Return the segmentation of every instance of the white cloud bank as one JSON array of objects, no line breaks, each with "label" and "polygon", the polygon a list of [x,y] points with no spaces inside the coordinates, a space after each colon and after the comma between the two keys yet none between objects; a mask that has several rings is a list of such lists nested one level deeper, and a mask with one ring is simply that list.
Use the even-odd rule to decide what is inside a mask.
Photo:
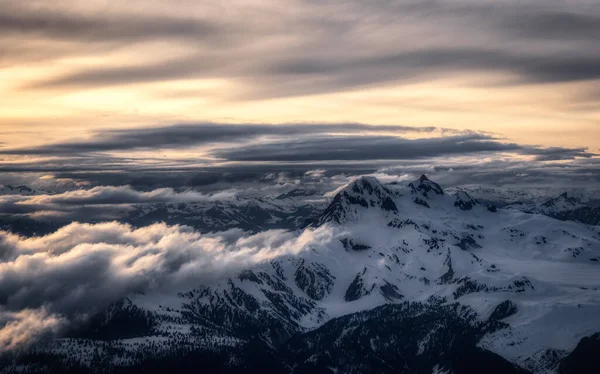
[{"label": "white cloud bank", "polygon": [[307,230],[299,235],[281,230],[273,230],[247,236],[238,229],[219,234],[201,235],[188,227],[156,224],[137,229],[115,222],[94,225],[74,223],[44,237],[24,238],[0,230],[0,350],[8,350],[33,341],[38,337],[55,333],[69,322],[96,311],[132,293],[175,290],[180,291],[189,287],[223,277],[232,276],[244,268],[284,255],[297,254],[311,246],[330,242],[332,233],[326,229]]}]

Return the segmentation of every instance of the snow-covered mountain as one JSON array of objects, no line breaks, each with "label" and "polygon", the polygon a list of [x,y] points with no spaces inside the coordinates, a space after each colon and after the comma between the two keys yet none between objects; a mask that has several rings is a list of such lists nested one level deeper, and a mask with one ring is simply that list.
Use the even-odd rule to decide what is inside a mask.
[{"label": "snow-covered mountain", "polygon": [[292,230],[304,227],[310,219],[316,217],[326,206],[327,200],[320,198],[316,199],[313,195],[303,193],[298,195],[292,193],[283,195],[246,198],[237,198],[232,200],[158,204],[139,204],[126,216],[121,218],[121,221],[141,226],[157,222],[165,222],[169,224],[180,224],[190,226],[202,232],[209,232],[222,231],[232,228],[236,228],[256,232],[271,229],[287,229]]},{"label": "snow-covered mountain", "polygon": [[406,373],[570,373],[597,362],[600,333],[600,228],[511,209],[491,209],[463,190],[448,194],[436,183],[424,176],[406,185],[384,185],[372,177],[361,177],[340,190],[322,213],[296,235],[306,237],[306,249],[296,256],[284,256],[247,269],[232,277],[217,280],[174,294],[137,294],[115,304],[63,338],[47,341],[4,361],[5,372],[91,371],[130,372],[198,371],[201,366],[205,372],[310,372],[355,373],[373,372]]},{"label": "snow-covered mountain", "polygon": [[[600,228],[509,209],[491,209],[461,190],[449,195],[436,183],[424,176],[406,186],[384,185],[372,177],[361,177],[340,190],[320,216],[298,234],[316,238],[302,254],[279,258],[248,269],[237,275],[170,295],[137,294],[115,304],[63,338],[51,340],[5,362],[7,372],[20,369],[30,372],[71,371],[161,372],[165,370],[192,371],[200,365],[208,371],[327,372],[481,373],[539,373],[572,372],[596,358],[591,354],[600,342]],[[565,196],[549,205],[562,207],[573,202]]]},{"label": "snow-covered mountain", "polygon": [[[127,208],[121,208],[119,212],[112,210],[111,214],[115,215],[113,219],[139,227],[159,222],[163,222],[173,225],[184,225],[192,227],[201,232],[217,232],[235,228],[247,231],[256,232],[272,229],[294,230],[306,226],[312,218],[318,216],[327,205],[328,199],[315,194],[316,191],[296,189],[284,194],[227,198],[183,202],[151,203],[146,202],[126,204]],[[0,212],[0,229],[19,234],[27,237],[45,235],[71,223],[67,216],[58,215],[58,219],[44,218],[20,214]],[[76,219],[81,222],[96,223],[107,220],[104,215],[89,214],[85,216],[78,215]],[[32,194],[40,194],[37,190],[32,190],[25,186],[6,190],[7,195],[20,195],[17,190],[23,192],[32,191]],[[80,208],[85,206],[85,202],[81,202]]]},{"label": "snow-covered mountain", "polygon": [[529,185],[512,187],[508,186],[489,186],[473,184],[465,184],[463,185],[450,187],[445,189],[447,193],[453,194],[459,191],[464,191],[475,197],[480,201],[484,203],[491,204],[501,207],[512,204],[517,204],[534,205],[541,204],[566,192],[571,197],[575,198],[580,202],[588,206],[600,206],[600,189],[587,187],[579,187],[575,185],[569,186],[538,185],[532,186]]},{"label": "snow-covered mountain", "polygon": [[577,221],[583,223],[591,225],[600,225],[600,207],[587,205],[583,203],[575,197],[570,196],[565,192],[556,197],[548,200],[540,204],[524,204],[510,205],[509,208],[516,209],[531,213],[542,214],[561,220]]}]

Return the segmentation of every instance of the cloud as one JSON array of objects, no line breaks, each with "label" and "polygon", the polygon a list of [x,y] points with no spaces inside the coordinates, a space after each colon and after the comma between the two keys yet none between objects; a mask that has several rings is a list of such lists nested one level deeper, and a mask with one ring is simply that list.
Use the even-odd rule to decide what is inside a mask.
[{"label": "cloud", "polygon": [[526,152],[527,154],[536,155],[538,160],[543,161],[568,160],[578,157],[590,158],[591,157],[597,155],[588,151],[587,148],[573,148],[555,147],[541,148],[530,147]]},{"label": "cloud", "polygon": [[[167,60],[144,58],[131,64],[89,65],[60,76],[34,82],[29,88],[94,87],[195,78],[217,78],[235,81],[242,91],[228,98],[249,100],[340,92],[365,86],[394,84],[428,79],[433,76],[455,76],[474,71],[505,75],[503,84],[544,83],[597,80],[600,76],[599,65],[600,55],[594,47],[600,26],[600,11],[592,4],[581,2],[574,6],[553,0],[541,4],[527,1],[516,4],[468,1],[452,2],[383,1],[366,7],[359,1],[324,1],[299,0],[285,7],[270,3],[234,2],[230,7],[236,11],[224,13],[209,4],[178,3],[163,10],[159,2],[152,7],[135,2],[129,7],[114,7],[105,12],[75,11],[67,6],[34,7],[10,1],[0,18],[0,35],[45,44],[48,48],[35,48],[39,52],[18,50],[9,56],[34,54],[38,59],[40,49],[52,56],[67,43],[75,43],[77,47],[64,53],[99,53],[125,45],[145,45],[158,41],[177,41],[187,52]],[[249,14],[261,14],[262,23],[253,22]],[[10,43],[12,49],[27,43]],[[406,44],[406,37],[419,42]]]},{"label": "cloud", "polygon": [[[351,176],[370,174],[389,167],[431,164],[444,165],[449,159],[482,158],[512,159],[517,162],[541,162],[570,161],[574,170],[579,170],[587,158],[587,172],[597,173],[596,153],[581,147],[547,147],[509,142],[496,134],[470,131],[459,131],[428,126],[412,127],[397,125],[372,125],[356,123],[238,124],[205,122],[201,123],[99,131],[84,139],[26,148],[0,149],[8,159],[0,164],[0,182],[49,188],[53,193],[89,187],[100,187],[58,196],[0,200],[4,213],[25,214],[46,209],[67,212],[77,219],[85,219],[85,214],[113,219],[129,204],[148,202],[206,201],[207,197],[195,192],[182,193],[181,189],[202,189],[204,194],[226,191],[232,197],[242,190],[258,188],[285,191],[282,180],[269,179],[269,174],[293,184],[313,182],[339,175]],[[157,151],[168,153],[172,151],[176,156],[157,157]],[[74,215],[73,210],[77,205],[87,206]],[[563,172],[556,175],[557,180],[569,173]],[[185,157],[177,155],[180,150],[185,150]],[[100,208],[102,204],[113,206],[109,209]],[[160,190],[173,187],[180,190]]]},{"label": "cloud", "polygon": [[137,42],[158,38],[169,39],[191,39],[195,42],[225,40],[227,33],[233,32],[232,28],[227,28],[207,19],[160,16],[154,16],[139,14],[129,14],[122,12],[107,14],[98,13],[94,14],[86,14],[74,11],[61,11],[40,7],[34,10],[24,4],[13,3],[9,2],[0,16],[0,35],[6,36],[17,35],[37,35],[57,40],[86,43]]},{"label": "cloud", "polygon": [[597,12],[583,13],[579,13],[575,11],[576,9],[561,11],[553,11],[549,10],[535,13],[524,13],[517,17],[505,18],[502,25],[514,35],[520,37],[526,37],[530,39],[555,39],[568,41],[589,40],[600,33],[600,16]]},{"label": "cloud", "polygon": [[504,50],[487,46],[449,48],[435,45],[429,48],[382,53],[374,56],[350,56],[338,59],[328,56],[275,58],[271,63],[245,67],[246,72],[227,71],[218,58],[212,60],[201,55],[135,66],[89,68],[84,71],[71,73],[48,80],[33,83],[28,88],[77,87],[105,86],[196,78],[223,78],[231,74],[247,81],[246,92],[238,94],[234,99],[254,100],[341,92],[367,86],[406,83],[437,77],[444,77],[472,72],[483,72],[506,75],[501,84],[548,83],[600,80],[600,54],[585,52],[562,54]]},{"label": "cloud", "polygon": [[32,341],[57,334],[63,328],[66,321],[60,316],[48,314],[44,307],[39,309],[26,309],[16,312],[4,312],[0,310],[0,326],[4,326],[0,330],[0,352],[17,349],[30,344]]},{"label": "cloud", "polygon": [[[75,205],[86,204],[90,205],[107,204],[125,204],[148,203],[171,203],[215,200],[214,196],[206,195],[196,191],[186,191],[178,193],[171,188],[163,188],[145,192],[135,190],[129,186],[100,186],[89,189],[83,189],[72,191],[68,191],[60,194],[31,196],[20,202],[21,204],[48,205],[54,204],[67,205]],[[224,193],[217,196],[220,199],[227,197]]]},{"label": "cloud", "polygon": [[595,155],[582,148],[571,149],[559,147],[547,148],[521,145],[499,141],[495,138],[487,135],[474,133],[465,135],[449,136],[432,138],[410,139],[391,136],[328,136],[280,141],[262,144],[256,144],[232,148],[225,148],[214,150],[213,155],[229,161],[277,161],[281,162],[350,160],[354,161],[367,160],[403,160],[426,159],[443,156],[464,155],[479,153],[494,153],[509,152],[527,155],[534,155],[541,160],[572,159],[576,157],[591,157]]},{"label": "cloud", "polygon": [[51,194],[38,194],[33,196],[21,195],[0,195],[0,207],[1,215],[23,215],[34,218],[40,218],[71,222],[76,220],[97,221],[102,219],[109,220],[123,217],[136,204],[155,204],[197,202],[226,201],[236,199],[237,191],[230,189],[211,194],[206,194],[191,190],[177,192],[172,188],[161,188],[148,191],[138,191],[129,186],[99,186],[88,189],[79,189]]},{"label": "cloud", "polygon": [[74,223],[46,236],[25,239],[0,230],[0,319],[0,341],[4,349],[13,348],[43,334],[52,333],[83,315],[89,315],[124,297],[138,292],[183,290],[201,282],[208,283],[216,279],[234,275],[242,269],[280,256],[297,254],[311,246],[325,245],[333,234],[327,229],[306,231],[299,235],[280,230],[265,231],[255,235],[245,236],[238,230],[231,230],[223,234],[201,235],[188,227],[157,224],[137,229],[114,222],[93,225]]},{"label": "cloud", "polygon": [[355,123],[321,124],[302,123],[290,124],[236,124],[226,123],[222,124],[206,122],[205,123],[136,128],[125,130],[107,130],[94,134],[91,140],[66,142],[47,145],[33,148],[7,149],[0,150],[0,154],[23,155],[67,155],[83,153],[142,149],[179,148],[204,145],[221,142],[244,141],[261,137],[274,136],[288,136],[309,134],[314,135],[334,133],[404,133],[417,132],[431,133],[437,130],[442,130],[435,127],[419,127],[387,125],[370,125]]},{"label": "cloud", "polygon": [[[548,148],[507,143],[493,135],[470,131],[459,131],[430,127],[416,127],[385,125],[370,125],[354,123],[324,124],[230,124],[202,123],[128,129],[124,130],[108,130],[94,134],[90,140],[65,142],[29,148],[1,149],[0,154],[15,155],[39,155],[69,157],[76,161],[78,170],[93,170],[103,165],[123,170],[123,165],[119,165],[108,155],[102,155],[100,163],[93,154],[99,152],[171,149],[202,147],[205,163],[213,162],[211,156],[227,161],[244,162],[264,161],[283,162],[313,161],[362,160],[402,160],[487,152],[511,152],[536,156],[543,160],[571,159],[577,157],[591,157],[595,155],[584,148],[566,148],[558,147]],[[173,171],[180,167],[196,164],[203,159],[189,159],[185,160],[170,159],[158,162],[154,170],[161,170],[160,162],[165,162],[163,169]],[[414,139],[399,137],[409,133],[424,133],[430,135],[426,138]],[[37,163],[29,169],[50,172],[61,171],[43,168],[43,163]],[[4,171],[19,171],[13,162],[4,166]],[[130,158],[122,158],[123,162],[131,163],[137,168]],[[218,148],[219,144],[227,144],[227,148]]]}]

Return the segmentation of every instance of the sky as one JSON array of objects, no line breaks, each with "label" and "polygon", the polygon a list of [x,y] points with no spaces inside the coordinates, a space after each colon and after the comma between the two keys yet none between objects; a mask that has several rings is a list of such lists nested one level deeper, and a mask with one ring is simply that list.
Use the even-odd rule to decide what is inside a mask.
[{"label": "sky", "polygon": [[103,0],[20,1],[0,0],[0,184],[14,178],[15,173],[39,173],[38,178],[62,173],[152,170],[158,172],[231,166],[280,164],[282,170],[302,162],[318,165],[360,165],[378,168],[424,160],[437,165],[464,155],[495,162],[511,158],[512,162],[557,162],[595,167],[600,146],[600,50],[596,44],[600,29],[600,7],[595,0],[499,1],[448,0],[444,1],[383,0],[368,2],[349,0],[228,1],[154,0],[119,2]]}]

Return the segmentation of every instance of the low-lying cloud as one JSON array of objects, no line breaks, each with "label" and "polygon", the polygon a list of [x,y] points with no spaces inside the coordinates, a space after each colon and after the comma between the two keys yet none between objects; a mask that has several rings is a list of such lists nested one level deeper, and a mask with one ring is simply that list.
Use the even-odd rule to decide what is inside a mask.
[{"label": "low-lying cloud", "polygon": [[297,254],[309,247],[328,242],[332,234],[328,229],[305,231],[299,235],[280,230],[267,231],[247,236],[238,230],[231,230],[222,234],[201,235],[188,227],[157,224],[137,229],[115,222],[94,225],[74,223],[46,236],[26,239],[0,230],[0,350],[12,349],[49,334],[56,333],[63,326],[95,312],[128,295],[141,292],[179,290],[220,278],[234,275],[242,269],[280,256]]},{"label": "low-lying cloud", "polygon": [[0,195],[0,212],[4,214],[42,216],[49,218],[60,219],[62,215],[71,220],[79,220],[87,218],[87,220],[95,220],[99,218],[116,217],[129,209],[134,204],[154,204],[227,201],[236,198],[236,191],[232,189],[221,191],[211,194],[206,194],[192,190],[177,192],[172,188],[160,188],[147,191],[140,191],[126,185],[124,186],[99,186],[88,189],[78,189],[55,194],[39,194],[30,196],[14,194]]}]

